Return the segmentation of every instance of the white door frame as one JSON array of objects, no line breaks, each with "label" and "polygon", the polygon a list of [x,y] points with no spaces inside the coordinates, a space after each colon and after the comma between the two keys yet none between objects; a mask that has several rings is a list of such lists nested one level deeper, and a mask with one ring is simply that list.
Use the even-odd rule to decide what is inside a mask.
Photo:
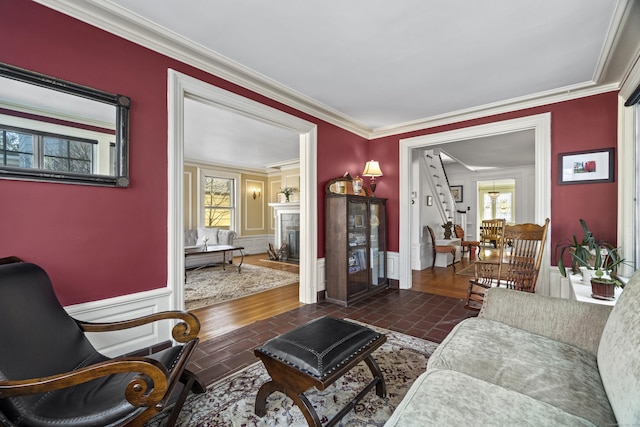
[{"label": "white door frame", "polygon": [[[458,129],[450,131],[404,139],[400,140],[399,148],[400,154],[399,219],[399,277],[401,289],[409,289],[412,285],[411,262],[411,207],[410,192],[413,187],[411,171],[412,150],[417,148],[457,141],[477,138],[533,129],[535,134],[535,222],[541,224],[551,215],[551,112],[542,114]],[[544,294],[548,294],[550,257],[550,239],[547,239],[547,244],[540,272],[537,291]]]},{"label": "white door frame", "polygon": [[313,303],[317,302],[317,159],[317,126],[313,123],[178,72],[169,68],[168,73],[168,221],[167,286],[172,292],[171,305],[173,309],[184,309],[184,214],[183,210],[184,132],[184,100],[185,96],[267,123],[287,129],[300,134],[300,250],[300,281],[299,298],[302,303]]}]

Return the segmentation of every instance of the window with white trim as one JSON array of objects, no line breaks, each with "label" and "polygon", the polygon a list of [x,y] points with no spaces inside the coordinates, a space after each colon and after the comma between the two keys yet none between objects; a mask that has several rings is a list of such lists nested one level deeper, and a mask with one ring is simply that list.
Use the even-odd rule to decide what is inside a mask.
[{"label": "window with white trim", "polygon": [[199,169],[200,181],[200,211],[199,222],[200,226],[208,228],[217,228],[237,231],[238,217],[238,184],[240,180],[239,174],[234,174],[220,171]]}]

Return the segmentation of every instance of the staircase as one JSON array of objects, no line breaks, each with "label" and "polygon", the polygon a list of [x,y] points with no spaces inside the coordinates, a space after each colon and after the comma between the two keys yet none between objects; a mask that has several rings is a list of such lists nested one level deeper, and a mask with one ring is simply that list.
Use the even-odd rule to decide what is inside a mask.
[{"label": "staircase", "polygon": [[[421,176],[425,177],[427,185],[431,192],[435,197],[434,204],[440,218],[442,224],[450,221],[455,224],[462,219],[455,217],[458,213],[456,205],[450,190],[447,176],[438,150],[426,150],[420,163],[421,171]],[[461,212],[466,215],[466,212]]]}]

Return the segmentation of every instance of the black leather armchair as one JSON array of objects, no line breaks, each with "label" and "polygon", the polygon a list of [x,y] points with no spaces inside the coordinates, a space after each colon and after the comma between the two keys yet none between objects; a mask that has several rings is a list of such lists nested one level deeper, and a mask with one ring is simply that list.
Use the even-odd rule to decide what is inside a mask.
[{"label": "black leather armchair", "polygon": [[[206,389],[195,375],[185,367],[198,342],[199,320],[189,313],[178,311],[159,313],[132,320],[113,323],[87,323],[71,318],[58,301],[46,272],[35,264],[16,262],[0,265],[0,425],[15,426],[141,426],[154,415],[163,411],[167,406],[174,405],[168,424],[173,425],[189,391],[201,393]],[[177,344],[146,357],[127,357],[109,358],[97,352],[85,336],[85,332],[116,331],[165,319],[176,319],[181,321],[174,326],[172,333]]]}]

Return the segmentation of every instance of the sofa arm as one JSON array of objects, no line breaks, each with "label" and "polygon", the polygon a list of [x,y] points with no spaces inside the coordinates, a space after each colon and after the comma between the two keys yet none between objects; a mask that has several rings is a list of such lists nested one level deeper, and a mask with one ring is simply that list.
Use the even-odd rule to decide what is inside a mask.
[{"label": "sofa arm", "polygon": [[487,291],[479,317],[504,323],[508,325],[572,345],[596,355],[602,333],[612,308],[611,306],[576,301],[572,300],[550,297],[502,288],[492,288]]}]

